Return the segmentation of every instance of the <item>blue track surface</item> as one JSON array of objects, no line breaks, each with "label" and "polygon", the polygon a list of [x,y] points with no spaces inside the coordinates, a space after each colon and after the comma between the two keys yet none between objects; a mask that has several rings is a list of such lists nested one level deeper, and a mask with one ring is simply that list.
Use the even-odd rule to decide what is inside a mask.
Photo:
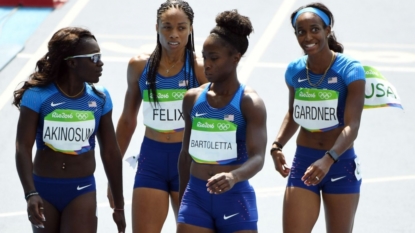
[{"label": "blue track surface", "polygon": [[22,8],[0,7],[0,70],[2,70],[5,65],[16,56],[16,54],[22,50],[27,40],[48,15],[52,12],[53,8]]}]

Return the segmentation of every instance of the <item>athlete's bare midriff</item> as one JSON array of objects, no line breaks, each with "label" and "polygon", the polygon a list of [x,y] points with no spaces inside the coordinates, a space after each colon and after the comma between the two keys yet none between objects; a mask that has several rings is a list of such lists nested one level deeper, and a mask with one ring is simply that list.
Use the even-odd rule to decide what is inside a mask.
[{"label": "athlete's bare midriff", "polygon": [[216,174],[224,172],[227,173],[232,171],[240,167],[242,165],[227,165],[207,164],[203,164],[192,161],[190,170],[190,174],[201,180],[207,180]]},{"label": "athlete's bare midriff", "polygon": [[[297,138],[297,145],[298,145],[315,149],[324,150],[330,150],[333,146],[338,137],[342,132],[344,128],[345,127],[339,127],[326,132],[311,132],[303,128],[301,128]],[[353,148],[353,144],[349,147],[349,148]]]},{"label": "athlete's bare midriff", "polygon": [[161,142],[164,143],[173,143],[182,142],[183,138],[183,131],[168,133],[162,133],[148,127],[146,127],[145,134],[146,137],[155,141]]},{"label": "athlete's bare midriff", "polygon": [[36,156],[34,162],[34,174],[42,177],[65,178],[79,178],[89,176],[93,174],[95,170],[96,164],[95,159],[94,150],[91,150],[84,153],[78,155],[74,155],[66,154],[54,151],[47,147],[41,150],[37,150]]}]

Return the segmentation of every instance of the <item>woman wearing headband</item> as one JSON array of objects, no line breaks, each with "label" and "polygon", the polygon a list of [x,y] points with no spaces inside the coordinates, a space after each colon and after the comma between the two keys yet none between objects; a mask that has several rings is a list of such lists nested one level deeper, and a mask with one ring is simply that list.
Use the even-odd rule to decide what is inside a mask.
[{"label": "woman wearing headband", "polygon": [[[320,3],[313,3],[298,9],[290,16],[297,40],[306,55],[290,63],[286,71],[285,77],[289,92],[289,108],[270,151],[273,158],[276,170],[284,177],[289,177],[284,199],[283,216],[283,228],[285,233],[307,233],[311,232],[320,212],[321,200],[324,202],[327,232],[346,233],[352,232],[355,213],[358,205],[361,181],[358,161],[353,147],[353,143],[357,136],[364,102],[365,74],[362,65],[357,61],[342,54],[344,48],[336,39],[331,29],[334,23],[334,17],[327,7]],[[284,155],[282,151],[283,147],[296,132],[300,126],[300,131],[297,137],[297,148],[291,168],[287,167]]]},{"label": "woman wearing headband", "polygon": [[138,164],[135,179],[132,202],[132,222],[133,232],[154,233],[160,233],[168,213],[170,199],[175,216],[179,208],[179,200],[178,196],[179,184],[177,165],[179,155],[182,144],[184,121],[181,107],[184,94],[188,89],[196,87],[206,82],[201,61],[196,59],[194,52],[193,10],[186,1],[178,0],[166,0],[157,11],[156,29],[157,33],[157,46],[151,55],[141,54],[132,58],[128,66],[127,77],[128,87],[126,92],[123,111],[117,126],[117,138],[122,154],[126,152],[137,124],[138,111],[142,108],[145,129],[145,133],[141,147],[135,142],[133,145],[136,151],[140,149],[140,153],[133,162]]},{"label": "woman wearing headband", "polygon": [[[103,64],[99,47],[95,38],[90,31],[76,27],[69,27],[58,30],[52,37],[48,44],[48,52],[36,63],[36,70],[24,83],[23,87],[14,92],[14,105],[20,109],[20,115],[17,128],[16,145],[16,158],[17,170],[24,190],[27,203],[28,218],[32,225],[33,232],[97,232],[97,220],[96,187],[94,175],[96,164],[95,157],[96,137],[99,143],[101,157],[112,193],[114,210],[113,218],[118,227],[118,232],[125,232],[124,205],[122,183],[122,163],[120,151],[116,140],[112,117],[112,103],[110,95],[104,87],[95,86],[91,83],[97,83],[102,73]],[[37,146],[36,155],[32,163],[32,148],[35,141]]]}]

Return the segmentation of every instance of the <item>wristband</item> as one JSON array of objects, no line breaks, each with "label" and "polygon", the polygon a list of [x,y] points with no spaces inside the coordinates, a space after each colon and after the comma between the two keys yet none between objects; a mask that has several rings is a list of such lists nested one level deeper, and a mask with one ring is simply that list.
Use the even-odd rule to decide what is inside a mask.
[{"label": "wristband", "polygon": [[282,149],[278,147],[274,147],[272,148],[271,148],[270,152],[271,156],[273,152],[277,150],[277,151],[281,151],[282,153]]},{"label": "wristband", "polygon": [[124,211],[124,209],[122,208],[115,208],[112,210],[117,211]]},{"label": "wristband", "polygon": [[331,151],[327,151],[326,154],[328,154],[334,161],[335,164],[339,159],[339,155],[333,150],[329,150]]},{"label": "wristband", "polygon": [[274,145],[275,144],[278,148],[283,149],[283,145],[280,143],[276,141],[275,141],[271,144]]},{"label": "wristband", "polygon": [[32,196],[39,195],[37,191],[31,191],[27,193],[26,192],[25,197],[26,201],[28,201],[28,199]]}]

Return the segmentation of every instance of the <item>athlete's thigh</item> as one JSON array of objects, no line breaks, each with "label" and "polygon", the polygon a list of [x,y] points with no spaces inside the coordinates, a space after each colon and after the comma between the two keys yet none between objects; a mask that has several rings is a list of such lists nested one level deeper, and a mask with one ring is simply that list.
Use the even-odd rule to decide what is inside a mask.
[{"label": "athlete's thigh", "polygon": [[43,224],[45,228],[36,228],[36,227],[32,225],[33,231],[33,232],[38,233],[52,233],[59,232],[60,222],[60,214],[58,210],[51,204],[44,199],[42,197],[43,205],[43,213],[47,221],[44,221]]},{"label": "athlete's thigh", "polygon": [[302,188],[296,187],[287,187],[284,198],[283,209],[283,229],[284,233],[310,233],[314,225],[318,218],[320,210],[320,196],[314,192]]},{"label": "athlete's thigh", "polygon": [[211,229],[200,227],[188,224],[182,223],[178,223],[177,227],[177,231],[176,233],[211,233],[215,233],[215,231]]},{"label": "athlete's thigh", "polygon": [[168,213],[169,199],[169,194],[165,191],[157,189],[147,188],[135,188],[133,192],[132,207],[132,220],[133,232],[139,233],[143,232],[150,233],[156,232],[159,233],[161,230]]},{"label": "athlete's thigh", "polygon": [[235,233],[256,233],[259,231],[255,230],[241,230],[243,231],[232,232]]},{"label": "athlete's thigh", "polygon": [[351,194],[327,194],[323,193],[323,200],[325,211],[326,220],[327,232],[346,233],[352,232],[354,221],[354,219],[358,204],[360,195],[359,193]]},{"label": "athlete's thigh", "polygon": [[177,192],[172,192],[174,191],[170,192],[170,196],[171,204],[173,211],[174,212],[176,221],[177,221],[177,217],[180,205],[179,204],[179,193]]},{"label": "athlete's thigh", "polygon": [[62,213],[61,222],[60,233],[69,233],[74,232],[93,233],[97,231],[97,219],[96,212],[97,214],[96,196],[96,192],[92,191],[81,195],[72,200],[65,208]]}]

